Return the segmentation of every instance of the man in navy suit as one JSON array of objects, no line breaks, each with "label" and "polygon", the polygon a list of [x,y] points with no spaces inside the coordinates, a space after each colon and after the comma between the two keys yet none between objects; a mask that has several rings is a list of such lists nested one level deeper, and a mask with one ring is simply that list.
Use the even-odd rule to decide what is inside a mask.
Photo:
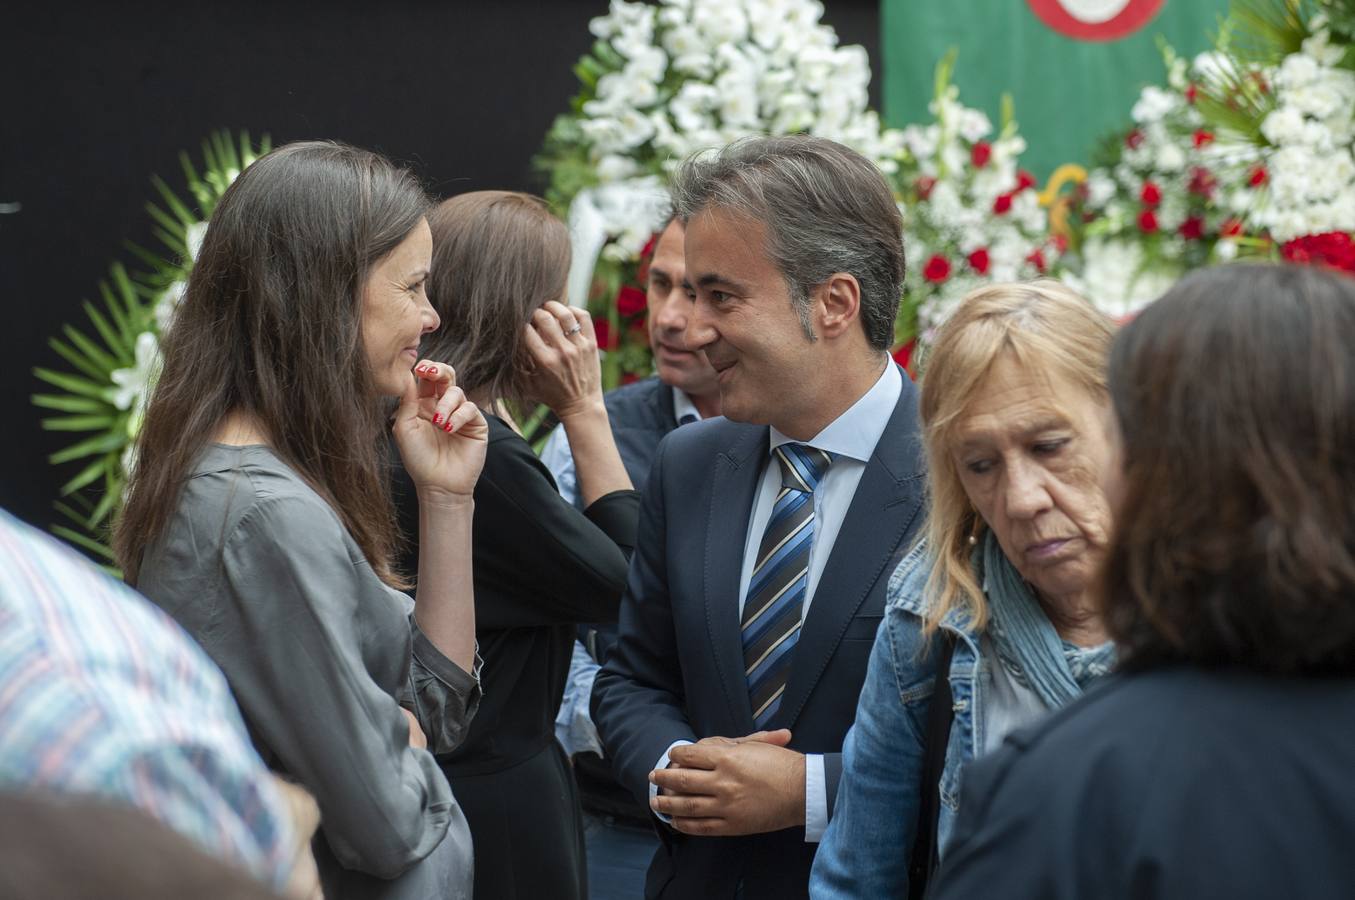
[{"label": "man in navy suit", "polygon": [[823,138],[789,136],[749,139],[682,164],[672,185],[677,213],[686,225],[686,277],[694,303],[685,333],[687,349],[704,352],[716,371],[724,416],[677,429],[661,444],[645,490],[638,543],[620,616],[619,640],[594,684],[592,715],[620,780],[656,812],[662,844],[647,875],[647,898],[781,898],[805,896],[816,843],[830,817],[841,767],[841,754],[882,612],[886,582],[922,518],[923,474],[914,387],[888,357],[904,269],[900,214],[882,173],[857,153]]}]

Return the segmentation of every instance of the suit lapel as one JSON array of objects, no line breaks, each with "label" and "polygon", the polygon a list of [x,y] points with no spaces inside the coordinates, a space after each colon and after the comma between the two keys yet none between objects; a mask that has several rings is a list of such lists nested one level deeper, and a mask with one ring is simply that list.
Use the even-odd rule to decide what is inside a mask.
[{"label": "suit lapel", "polygon": [[769,438],[766,427],[752,427],[726,451],[717,456],[708,503],[704,575],[704,601],[710,648],[737,734],[750,733],[753,725],[752,712],[744,671],[738,596],[743,556],[752,505],[763,468],[759,463],[766,457]]},{"label": "suit lapel", "polygon": [[900,544],[921,507],[923,477],[916,462],[921,458],[916,425],[916,394],[906,386],[861,478],[817,586],[797,645],[783,701],[770,727],[791,727],[830,661],[849,624],[872,589],[900,549]]}]

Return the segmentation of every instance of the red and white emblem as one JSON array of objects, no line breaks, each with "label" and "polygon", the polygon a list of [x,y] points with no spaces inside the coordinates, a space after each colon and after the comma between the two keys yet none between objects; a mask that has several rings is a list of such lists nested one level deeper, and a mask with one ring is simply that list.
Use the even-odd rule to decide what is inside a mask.
[{"label": "red and white emblem", "polygon": [[1026,0],[1032,10],[1047,26],[1066,36],[1085,41],[1110,41],[1125,37],[1144,27],[1161,9],[1165,0]]}]

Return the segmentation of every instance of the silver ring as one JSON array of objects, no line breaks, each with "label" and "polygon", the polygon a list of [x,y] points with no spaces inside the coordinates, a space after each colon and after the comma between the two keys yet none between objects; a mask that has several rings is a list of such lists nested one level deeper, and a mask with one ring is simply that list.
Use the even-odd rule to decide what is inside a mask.
[{"label": "silver ring", "polygon": [[565,336],[568,337],[578,333],[581,331],[581,324],[576,320],[572,328],[564,332]]}]

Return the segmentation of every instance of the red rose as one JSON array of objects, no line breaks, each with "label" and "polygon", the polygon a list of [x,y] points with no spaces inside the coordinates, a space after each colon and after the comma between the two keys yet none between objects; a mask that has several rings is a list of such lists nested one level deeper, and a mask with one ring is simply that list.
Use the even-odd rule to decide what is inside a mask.
[{"label": "red rose", "polygon": [[1217,185],[1217,181],[1207,169],[1202,167],[1196,167],[1192,169],[1188,187],[1188,192],[1208,198],[1212,195]]},{"label": "red rose", "polygon": [[992,153],[992,149],[989,143],[982,141],[975,142],[971,149],[971,161],[975,168],[983,168],[990,161]]},{"label": "red rose", "polygon": [[997,196],[993,205],[993,212],[998,215],[1003,215],[1010,211],[1012,204],[1012,193],[1005,193]]},{"label": "red rose", "polygon": [[620,377],[620,383],[624,385],[633,383],[639,380],[640,376],[636,373],[632,372],[623,372]]},{"label": "red rose", "polygon": [[647,305],[646,293],[635,286],[627,285],[621,288],[616,299],[617,308],[623,317],[633,316],[644,311]]},{"label": "red rose", "polygon": [[1025,261],[1032,264],[1036,268],[1039,273],[1044,274],[1047,267],[1042,248],[1038,248],[1025,258]]},{"label": "red rose", "polygon": [[1228,219],[1221,227],[1220,232],[1220,237],[1234,237],[1243,235],[1243,223],[1238,219]]},{"label": "red rose", "polygon": [[1198,92],[1195,84],[1191,82],[1185,90],[1184,95],[1188,103],[1193,104],[1196,102]]},{"label": "red rose", "polygon": [[1017,184],[1014,192],[1018,192],[1033,187],[1036,183],[1034,176],[1029,172],[1025,170],[1018,170],[1017,175]]},{"label": "red rose", "polygon": [[939,284],[948,279],[951,271],[951,265],[942,255],[938,254],[932,256],[927,262],[923,272],[924,278],[930,282]]},{"label": "red rose", "polygon": [[1194,148],[1200,149],[1214,141],[1214,135],[1210,132],[1204,129],[1200,129],[1195,131],[1192,138]]},{"label": "red rose", "polygon": [[1158,231],[1159,226],[1155,214],[1151,209],[1146,209],[1140,215],[1138,219],[1138,227],[1145,233],[1153,233]]},{"label": "red rose", "polygon": [[916,346],[916,339],[914,338],[901,345],[893,351],[892,355],[895,362],[906,370],[908,370],[912,355]]},{"label": "red rose", "polygon": [[1203,236],[1204,226],[1203,219],[1197,216],[1189,216],[1182,224],[1179,229],[1179,233],[1185,240],[1198,240]]},{"label": "red rose", "polygon": [[1130,149],[1136,149],[1141,146],[1144,140],[1144,135],[1139,129],[1135,128],[1128,132],[1125,138],[1125,144]]},{"label": "red rose", "polygon": [[1067,237],[1063,234],[1055,234],[1052,239],[1053,244],[1058,252],[1062,253],[1067,250],[1069,242]]},{"label": "red rose", "polygon": [[661,235],[661,232],[653,232],[641,251],[640,257],[646,260],[652,256],[656,245]]},{"label": "red rose", "polygon": [[1258,188],[1266,183],[1268,179],[1268,173],[1266,169],[1263,165],[1259,164],[1252,169],[1249,178],[1249,185],[1254,188]]},{"label": "red rose", "polygon": [[985,248],[979,248],[968,255],[967,260],[971,268],[980,275],[986,275],[990,266],[990,260],[989,251]]},{"label": "red rose", "polygon": [[1148,206],[1153,207],[1160,203],[1162,196],[1160,188],[1153,181],[1145,181],[1142,187],[1140,195],[1140,199],[1142,203]]},{"label": "red rose", "polygon": [[924,175],[919,177],[914,184],[917,191],[919,200],[925,200],[929,199],[930,195],[936,184],[936,178]]},{"label": "red rose", "polygon": [[604,350],[615,349],[616,343],[611,333],[610,323],[607,318],[601,316],[594,319],[594,329],[598,347]]},{"label": "red rose", "polygon": [[1316,265],[1355,275],[1355,241],[1348,232],[1328,232],[1319,234],[1303,236],[1285,243],[1281,248],[1283,258],[1293,263]]}]

